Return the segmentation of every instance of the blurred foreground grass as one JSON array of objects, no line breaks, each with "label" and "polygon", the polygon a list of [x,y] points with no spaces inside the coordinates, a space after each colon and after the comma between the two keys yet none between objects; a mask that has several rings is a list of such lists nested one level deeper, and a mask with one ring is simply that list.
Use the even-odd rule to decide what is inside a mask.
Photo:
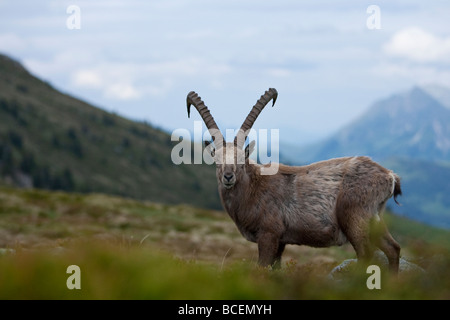
[{"label": "blurred foreground grass", "polygon": [[[256,267],[257,246],[244,240],[226,213],[185,206],[173,206],[135,201],[102,195],[83,195],[41,191],[0,188],[0,249],[0,290],[0,299],[450,299],[449,253],[450,239],[448,231],[427,227],[400,217],[388,216],[391,231],[402,245],[402,254],[428,271],[424,275],[392,277],[383,272],[381,290],[370,290],[366,288],[367,273],[352,274],[347,280],[339,282],[328,280],[326,276],[331,269],[345,259],[355,257],[353,250],[349,245],[338,248],[317,249],[290,245],[283,257],[283,268],[277,272]],[[81,289],[68,290],[66,284],[69,275],[66,271],[69,265],[78,265],[81,271]]]}]

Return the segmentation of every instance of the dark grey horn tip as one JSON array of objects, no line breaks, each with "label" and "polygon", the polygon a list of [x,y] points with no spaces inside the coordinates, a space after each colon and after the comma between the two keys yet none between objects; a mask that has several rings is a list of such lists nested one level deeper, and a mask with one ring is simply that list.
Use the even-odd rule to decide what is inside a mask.
[{"label": "dark grey horn tip", "polygon": [[188,118],[190,118],[190,107],[193,103],[192,101],[192,97],[190,96],[197,94],[193,91],[192,91],[188,93],[186,100],[187,106]]},{"label": "dark grey horn tip", "polygon": [[269,90],[272,94],[273,104],[272,102],[272,107],[273,107],[277,99],[278,95],[278,93],[276,89],[274,88],[269,88]]}]

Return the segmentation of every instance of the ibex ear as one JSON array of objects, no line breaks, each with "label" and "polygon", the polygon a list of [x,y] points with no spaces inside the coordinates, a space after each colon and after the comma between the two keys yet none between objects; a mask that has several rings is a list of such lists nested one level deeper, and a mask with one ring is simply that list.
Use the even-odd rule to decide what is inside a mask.
[{"label": "ibex ear", "polygon": [[255,140],[252,141],[246,146],[245,151],[245,158],[248,159],[250,155],[251,155],[254,150],[255,146]]},{"label": "ibex ear", "polygon": [[205,140],[204,143],[205,143],[205,147],[214,159],[215,153],[215,149],[212,143],[212,142]]}]

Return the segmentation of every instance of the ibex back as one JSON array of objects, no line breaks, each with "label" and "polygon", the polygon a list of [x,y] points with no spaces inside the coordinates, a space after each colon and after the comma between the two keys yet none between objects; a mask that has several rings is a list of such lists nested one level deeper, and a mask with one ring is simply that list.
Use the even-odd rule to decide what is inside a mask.
[{"label": "ibex back", "polygon": [[394,173],[376,163],[367,157],[343,157],[319,162],[304,166],[291,166],[279,165],[278,173],[271,175],[261,174],[265,166],[256,163],[248,158],[254,149],[255,141],[250,142],[245,149],[243,147],[248,134],[259,114],[270,100],[276,101],[277,91],[271,87],[257,102],[242,125],[233,143],[226,143],[212,116],[202,100],[195,92],[190,92],[187,97],[188,116],[190,111],[190,106],[194,105],[199,112],[214,140],[215,148],[207,140],[205,143],[216,163],[216,173],[221,201],[224,208],[230,216],[243,236],[248,240],[258,244],[259,258],[259,265],[278,267],[286,244],[308,245],[314,247],[327,247],[350,242],[356,252],[359,261],[368,262],[377,246],[388,256],[390,269],[394,272],[398,272],[400,247],[390,234],[383,220],[382,214],[389,198],[401,195],[400,178]]}]

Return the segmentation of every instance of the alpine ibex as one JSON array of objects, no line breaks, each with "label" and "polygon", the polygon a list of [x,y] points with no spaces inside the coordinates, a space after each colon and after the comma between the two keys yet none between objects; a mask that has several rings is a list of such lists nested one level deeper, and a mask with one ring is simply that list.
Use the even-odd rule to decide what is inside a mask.
[{"label": "alpine ibex", "polygon": [[277,173],[272,175],[261,174],[265,166],[248,159],[254,148],[255,142],[251,141],[243,151],[244,143],[257,117],[268,102],[273,99],[274,106],[278,93],[271,87],[256,103],[242,125],[232,144],[226,142],[208,109],[196,92],[190,92],[187,97],[188,117],[191,104],[197,109],[213,138],[215,146],[205,141],[216,164],[216,173],[221,203],[241,233],[247,240],[258,243],[259,265],[278,267],[286,244],[308,245],[314,247],[326,247],[345,244],[348,240],[356,252],[358,260],[368,262],[371,258],[376,246],[388,256],[390,270],[398,273],[400,247],[390,234],[383,220],[382,213],[389,198],[401,195],[400,179],[396,174],[364,156],[338,158],[319,162],[304,166],[288,166],[280,164]]}]

